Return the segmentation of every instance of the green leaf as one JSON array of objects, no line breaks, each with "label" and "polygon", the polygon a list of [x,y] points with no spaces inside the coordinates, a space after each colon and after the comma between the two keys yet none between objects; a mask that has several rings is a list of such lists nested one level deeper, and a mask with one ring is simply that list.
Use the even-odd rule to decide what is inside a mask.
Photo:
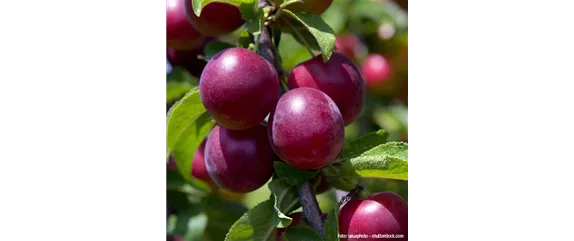
[{"label": "green leaf", "polygon": [[[173,171],[167,170],[166,175],[167,179],[166,180],[166,189],[169,191],[176,191],[182,193],[188,194],[201,197],[204,197],[208,195],[208,189],[198,188],[184,179],[180,174]],[[198,180],[197,184],[204,181]]]},{"label": "green leaf", "polygon": [[359,176],[352,167],[348,168],[345,168],[346,172],[345,173],[343,169],[344,165],[340,167],[336,167],[332,164],[327,166],[322,169],[323,176],[329,184],[333,186],[336,189],[347,191],[349,191],[356,187],[357,183],[357,180]]},{"label": "green leaf", "polygon": [[325,237],[325,241],[339,241],[339,237],[338,236],[339,232],[338,223],[338,214],[339,208],[337,205],[335,208],[331,209],[328,213],[324,226]]},{"label": "green leaf", "polygon": [[283,11],[288,14],[295,19],[305,26],[305,27],[314,38],[317,44],[320,48],[322,52],[323,60],[326,62],[331,57],[334,46],[335,37],[333,29],[329,25],[323,21],[320,16],[312,13],[302,12],[293,12],[289,10],[285,9]]},{"label": "green leaf", "polygon": [[170,233],[178,236],[183,236],[186,241],[201,241],[204,233],[206,229],[208,219],[206,213],[202,210],[196,208],[179,212],[177,216],[175,216],[175,220],[170,220],[174,227],[170,227],[169,229],[172,229]]},{"label": "green leaf", "polygon": [[234,45],[224,42],[218,40],[214,40],[205,46],[205,58],[208,60],[221,51],[228,48],[232,48],[235,47]]},{"label": "green leaf", "polygon": [[171,72],[167,75],[167,81],[168,83],[172,82],[187,83],[191,85],[192,86],[198,86],[199,80],[195,77],[190,74],[184,68],[180,67],[174,67]]},{"label": "green leaf", "polygon": [[239,4],[239,8],[242,18],[247,21],[251,20],[255,17],[258,10],[258,1],[256,0],[244,0]]},{"label": "green leaf", "polygon": [[171,108],[167,115],[167,147],[171,153],[182,176],[195,186],[199,186],[208,189],[205,184],[195,179],[191,178],[192,159],[195,152],[215,123],[211,116],[206,111],[200,99],[198,87],[196,87],[189,92]]},{"label": "green leaf", "polygon": [[166,87],[166,103],[170,104],[179,99],[186,93],[194,87],[194,86],[189,83],[185,82],[167,82]]},{"label": "green leaf", "polygon": [[356,157],[351,158],[341,166],[340,171],[341,177],[351,176],[355,173],[363,177],[383,178],[403,180],[408,180],[408,144],[401,142],[390,142],[375,147],[367,151]]},{"label": "green leaf", "polygon": [[240,34],[237,43],[237,47],[244,48],[248,48],[250,44],[253,44],[254,42],[254,36],[246,30],[243,30]]},{"label": "green leaf", "polygon": [[297,186],[304,183],[316,175],[319,171],[303,171],[293,167],[291,165],[278,161],[274,161],[274,167],[275,171],[280,179],[284,180],[288,184]]},{"label": "green leaf", "polygon": [[322,241],[320,234],[308,227],[304,225],[299,225],[294,227],[288,228],[284,234],[285,237],[287,241]]},{"label": "green leaf", "polygon": [[224,240],[227,233],[230,229],[233,224],[244,214],[249,210],[246,207],[240,203],[223,200],[218,198],[213,199],[209,200],[208,205],[206,211],[208,218],[207,230],[205,234],[206,237],[213,241],[220,240]]},{"label": "green leaf", "polygon": [[265,20],[264,15],[265,17],[265,12],[269,12],[269,8],[264,8],[266,9],[259,9],[256,14],[256,17],[251,21],[247,24],[247,28],[248,32],[252,33],[254,35],[260,35],[263,28]]},{"label": "green leaf", "polygon": [[274,233],[279,220],[275,214],[274,204],[274,200],[268,200],[259,204],[245,214],[238,220],[233,225],[225,237],[225,241],[267,241]]},{"label": "green leaf", "polygon": [[278,216],[282,219],[278,227],[285,227],[290,224],[291,218],[286,219],[284,213],[290,213],[296,209],[300,206],[298,194],[296,187],[287,183],[280,179],[273,179],[268,185],[270,191],[271,191],[274,198],[274,206]]},{"label": "green leaf", "polygon": [[353,141],[345,145],[344,151],[340,154],[339,159],[347,159],[358,155],[374,147],[386,142],[389,134],[385,130],[381,129],[380,130],[365,135],[360,137]]}]

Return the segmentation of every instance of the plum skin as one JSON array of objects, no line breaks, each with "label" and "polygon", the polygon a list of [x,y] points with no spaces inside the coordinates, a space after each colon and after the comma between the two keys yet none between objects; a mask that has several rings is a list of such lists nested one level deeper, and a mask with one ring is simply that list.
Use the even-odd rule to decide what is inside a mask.
[{"label": "plum skin", "polygon": [[204,6],[199,17],[193,12],[192,0],[188,0],[187,8],[188,16],[192,26],[201,33],[207,36],[217,36],[233,32],[235,30],[245,23],[241,16],[241,14],[238,7],[229,4],[218,2],[212,2]]},{"label": "plum skin", "polygon": [[392,73],[392,69],[388,60],[383,56],[379,54],[370,54],[364,61],[361,66],[361,71],[365,79],[367,86],[371,88],[380,86],[387,81]]},{"label": "plum skin", "polygon": [[217,53],[207,64],[201,74],[199,88],[201,100],[206,109],[217,122],[220,125],[228,129],[240,130],[245,129],[259,125],[273,108],[279,95],[279,78],[275,69],[270,63],[255,53],[246,49],[240,48],[229,48]]},{"label": "plum skin", "polygon": [[291,72],[288,79],[288,88],[293,89],[303,87],[310,87],[320,90],[329,96],[337,105],[342,115],[345,125],[349,125],[357,118],[360,113],[364,103],[365,93],[365,85],[359,70],[357,66],[347,57],[343,53],[333,52],[331,58],[325,63],[320,55],[315,57],[296,66]]},{"label": "plum skin", "polygon": [[[392,240],[408,240],[408,211],[407,202],[398,195],[391,192],[382,192],[371,195],[367,200],[353,199],[344,205],[339,214],[339,233],[348,235],[355,234],[365,234],[369,235],[378,234],[402,234],[405,238],[395,238]],[[364,238],[360,239],[348,238],[341,238],[341,241],[361,240],[366,241],[371,241],[382,240],[379,238]]]},{"label": "plum skin", "polygon": [[223,128],[219,126],[215,126],[208,137],[204,154],[207,171],[214,182],[220,187],[229,191],[239,193],[246,193],[257,189],[264,185],[271,177],[273,173],[273,162],[276,158],[274,153],[269,144],[266,133],[266,128],[262,126],[258,126],[245,130],[231,130]]},{"label": "plum skin", "polygon": [[167,45],[179,50],[190,50],[198,46],[203,41],[205,37],[191,25],[186,14],[186,10],[184,4],[185,0],[166,0],[166,37]]},{"label": "plum skin", "polygon": [[320,168],[326,165],[336,158],[343,149],[344,141],[344,125],[342,117],[335,103],[325,93],[313,88],[302,87],[288,91],[279,100],[275,109],[270,116],[268,126],[268,133],[271,144],[279,157],[284,161],[290,165],[301,170],[311,170]]}]

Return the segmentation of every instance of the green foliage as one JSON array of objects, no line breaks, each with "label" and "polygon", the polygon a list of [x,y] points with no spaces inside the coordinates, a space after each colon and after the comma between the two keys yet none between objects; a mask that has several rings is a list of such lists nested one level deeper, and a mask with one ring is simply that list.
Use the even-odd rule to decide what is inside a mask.
[{"label": "green foliage", "polygon": [[395,179],[404,180],[408,180],[408,144],[401,142],[389,142],[375,147],[355,157],[350,158],[340,169],[340,174],[342,177],[351,176],[356,174],[362,177],[369,177]]},{"label": "green foliage", "polygon": [[304,183],[316,175],[319,171],[303,171],[293,167],[292,166],[282,162],[276,161],[274,164],[275,171],[280,179],[284,180],[288,184],[297,186]]},{"label": "green foliage", "polygon": [[388,137],[388,133],[382,129],[375,132],[373,132],[358,138],[356,140],[346,143],[344,150],[339,157],[339,159],[343,159],[353,157],[362,153],[374,147],[386,142]]},{"label": "green foliage", "polygon": [[169,217],[168,223],[168,227],[172,228],[168,230],[168,234],[180,236],[184,237],[185,241],[201,241],[203,237],[203,234],[207,226],[207,216],[201,207],[192,209],[180,211],[177,215],[173,215]]},{"label": "green foliage", "polygon": [[285,237],[287,241],[321,241],[323,240],[319,234],[319,233],[304,225],[299,225],[294,227],[288,228],[284,234]]},{"label": "green foliage", "polygon": [[198,148],[200,144],[211,129],[215,123],[211,116],[207,113],[200,99],[198,88],[194,88],[171,108],[167,115],[167,145],[168,151],[174,158],[178,168],[183,177],[195,186],[204,184],[191,178],[192,159],[195,152]]},{"label": "green foliage", "polygon": [[214,199],[209,200],[206,211],[208,217],[207,230],[205,234],[206,237],[213,241],[224,240],[227,233],[232,225],[244,214],[249,210],[246,207],[238,203],[212,198]]},{"label": "green foliage", "polygon": [[237,47],[245,48],[249,48],[250,44],[254,46],[254,36],[249,31],[245,30],[243,30],[239,35],[237,43]]},{"label": "green foliage", "polygon": [[336,207],[329,211],[327,217],[325,221],[324,227],[325,237],[325,241],[339,241],[338,234],[339,234],[338,221],[338,213],[339,209],[337,205]]},{"label": "green foliage", "polygon": [[[320,173],[333,188],[349,191],[357,187],[358,180],[366,188],[384,185],[383,190],[405,190],[408,177],[408,144],[399,142],[388,142],[388,140],[405,140],[407,129],[407,107],[400,105],[392,106],[389,100],[380,101],[377,97],[367,101],[363,111],[365,116],[346,128],[345,149],[332,164],[316,171],[302,171],[282,162],[274,162],[275,175],[268,185],[250,193],[242,201],[252,209],[248,210],[244,205],[219,198],[206,183],[191,177],[192,158],[196,150],[215,123],[203,106],[199,97],[198,80],[181,68],[175,67],[167,78],[166,101],[168,105],[174,103],[167,116],[167,155],[174,158],[180,173],[167,171],[167,196],[170,208],[177,211],[168,221],[168,233],[183,236],[187,240],[214,241],[218,240],[235,241],[257,240],[262,241],[274,240],[276,229],[288,226],[293,220],[287,215],[301,208],[297,187],[303,183],[314,179],[315,188],[320,181],[314,178]],[[278,50],[278,57],[287,71],[320,51],[325,62],[329,59],[334,48],[335,33],[354,32],[365,42],[377,37],[375,32],[381,23],[391,23],[399,31],[406,30],[406,13],[394,3],[388,2],[334,0],[330,8],[321,16],[311,13],[293,12],[283,7],[301,0],[272,0],[274,7],[282,5],[282,11],[277,20],[291,19],[286,23],[294,30],[288,35],[281,35],[282,28],[271,28],[273,41]],[[192,0],[194,13],[199,17],[203,7],[212,2],[221,2],[237,6],[247,23],[244,28],[209,43],[204,47],[204,57],[208,60],[221,50],[235,46],[255,50],[256,44],[255,38],[260,35],[271,8],[258,9],[256,0]],[[338,241],[338,204],[333,192],[326,192],[324,197],[333,201],[321,209],[329,212],[324,225],[325,239],[307,225],[303,224],[287,229],[284,235],[287,241],[312,240]],[[371,50],[380,43],[375,40],[367,46]],[[378,127],[386,129],[368,133]],[[392,184],[401,188],[391,189]],[[362,178],[370,178],[368,183]]]},{"label": "green foliage", "polygon": [[289,214],[300,206],[298,194],[296,187],[292,185],[287,184],[287,183],[280,179],[273,179],[268,185],[269,189],[274,197],[275,203],[274,202],[275,209],[282,213],[286,213]]},{"label": "green foliage", "polygon": [[232,48],[235,47],[235,46],[226,42],[223,42],[218,40],[214,40],[205,46],[204,50],[205,54],[205,58],[208,60],[221,51],[228,48]]},{"label": "green foliage", "polygon": [[[319,47],[322,52],[323,59],[325,62],[331,57],[334,46],[335,37],[333,29],[326,23],[325,23],[321,17],[317,15],[312,13],[300,12],[294,12],[284,9],[283,11],[301,23],[313,37],[315,42]],[[305,39],[306,42],[309,43],[308,39]],[[297,32],[299,30],[295,29],[293,30]]]},{"label": "green foliage", "polygon": [[246,213],[238,220],[233,225],[225,237],[225,241],[266,241],[274,234],[277,225],[280,221],[275,214],[274,201],[272,200],[267,200],[254,207]]}]

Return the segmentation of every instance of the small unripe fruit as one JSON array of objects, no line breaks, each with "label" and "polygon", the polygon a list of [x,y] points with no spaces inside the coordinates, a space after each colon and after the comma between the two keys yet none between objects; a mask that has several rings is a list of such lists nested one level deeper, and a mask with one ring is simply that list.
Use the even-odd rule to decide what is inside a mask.
[{"label": "small unripe fruit", "polygon": [[343,34],[336,37],[335,44],[335,50],[342,53],[348,57],[352,59],[356,59],[362,50],[363,46],[360,40],[355,34],[351,33],[346,33],[348,34]]},{"label": "small unripe fruit", "polygon": [[386,58],[381,55],[377,54],[371,54],[366,58],[361,66],[361,71],[365,79],[367,86],[370,88],[378,87],[385,83],[386,80],[390,77],[392,70],[390,65]]},{"label": "small unripe fruit", "polygon": [[326,165],[337,157],[343,149],[344,139],[344,123],[340,112],[335,103],[325,93],[313,88],[302,87],[287,92],[280,98],[274,111],[269,118],[268,129],[271,142],[276,152],[281,159],[292,166],[301,170],[309,170],[321,168]]},{"label": "small unripe fruit", "polygon": [[352,123],[360,113],[363,106],[365,90],[364,83],[358,68],[350,59],[341,53],[333,52],[331,58],[325,63],[320,55],[302,63],[295,67],[290,73],[287,86],[291,89],[302,87],[309,87],[317,89],[328,95],[337,105],[342,115],[345,125]]},{"label": "small unripe fruit", "polygon": [[304,0],[301,2],[299,2],[291,4],[286,7],[286,9],[293,11],[297,11],[314,13],[318,15],[320,15],[324,13],[329,7],[332,4],[333,0]]},{"label": "small unripe fruit", "polygon": [[[396,235],[392,240],[408,240],[408,211],[407,202],[402,199],[399,195],[391,192],[382,192],[370,196],[368,199],[364,200],[353,199],[344,205],[339,214],[339,233],[350,238],[342,238],[341,241],[361,240],[362,241],[377,241],[382,239],[377,237],[372,237],[372,235]],[[348,235],[369,235],[369,238],[351,238]],[[405,235],[401,238],[398,238],[397,235]]]},{"label": "small unripe fruit", "polygon": [[231,192],[242,193],[250,192],[259,188],[265,184],[273,174],[273,162],[276,157],[271,148],[267,137],[265,127],[260,125],[246,130],[230,130],[217,126],[211,131],[206,144],[205,154],[206,168],[211,178],[218,186]]},{"label": "small unripe fruit", "polygon": [[187,50],[192,49],[198,46],[204,38],[191,24],[186,15],[186,10],[184,4],[184,0],[166,0],[167,9],[166,16],[166,29],[167,45],[180,50]]},{"label": "small unripe fruit", "polygon": [[199,17],[193,12],[192,0],[185,0],[188,1],[187,8],[188,15],[192,25],[201,33],[208,36],[218,36],[232,32],[242,25],[245,22],[242,18],[238,7],[229,4],[218,2],[213,2],[209,3],[203,8]]},{"label": "small unripe fruit", "polygon": [[238,130],[245,129],[259,125],[273,108],[277,100],[279,93],[279,79],[276,71],[270,63],[255,53],[246,49],[240,48],[231,48],[222,51],[213,56],[206,66],[201,76],[199,85],[200,97],[206,109],[217,122],[220,126],[230,129]]}]

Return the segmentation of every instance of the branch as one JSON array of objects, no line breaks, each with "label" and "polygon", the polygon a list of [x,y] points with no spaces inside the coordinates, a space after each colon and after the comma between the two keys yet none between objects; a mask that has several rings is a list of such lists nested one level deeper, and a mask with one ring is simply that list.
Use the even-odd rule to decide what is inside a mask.
[{"label": "branch", "polygon": [[[305,218],[309,223],[311,227],[323,237],[324,237],[324,230],[322,215],[316,198],[309,182],[306,182],[298,188],[299,199],[302,206]],[[258,38],[258,51],[261,56],[274,65],[282,81],[286,74],[272,40],[271,31],[268,23],[266,22],[260,36]],[[265,0],[258,0],[258,7],[261,8],[271,5]]]},{"label": "branch", "polygon": [[310,223],[311,227],[316,231],[324,238],[324,225],[320,208],[319,208],[317,200],[312,190],[310,182],[306,182],[299,187],[298,191],[300,202],[302,206],[304,215],[306,220]]}]

